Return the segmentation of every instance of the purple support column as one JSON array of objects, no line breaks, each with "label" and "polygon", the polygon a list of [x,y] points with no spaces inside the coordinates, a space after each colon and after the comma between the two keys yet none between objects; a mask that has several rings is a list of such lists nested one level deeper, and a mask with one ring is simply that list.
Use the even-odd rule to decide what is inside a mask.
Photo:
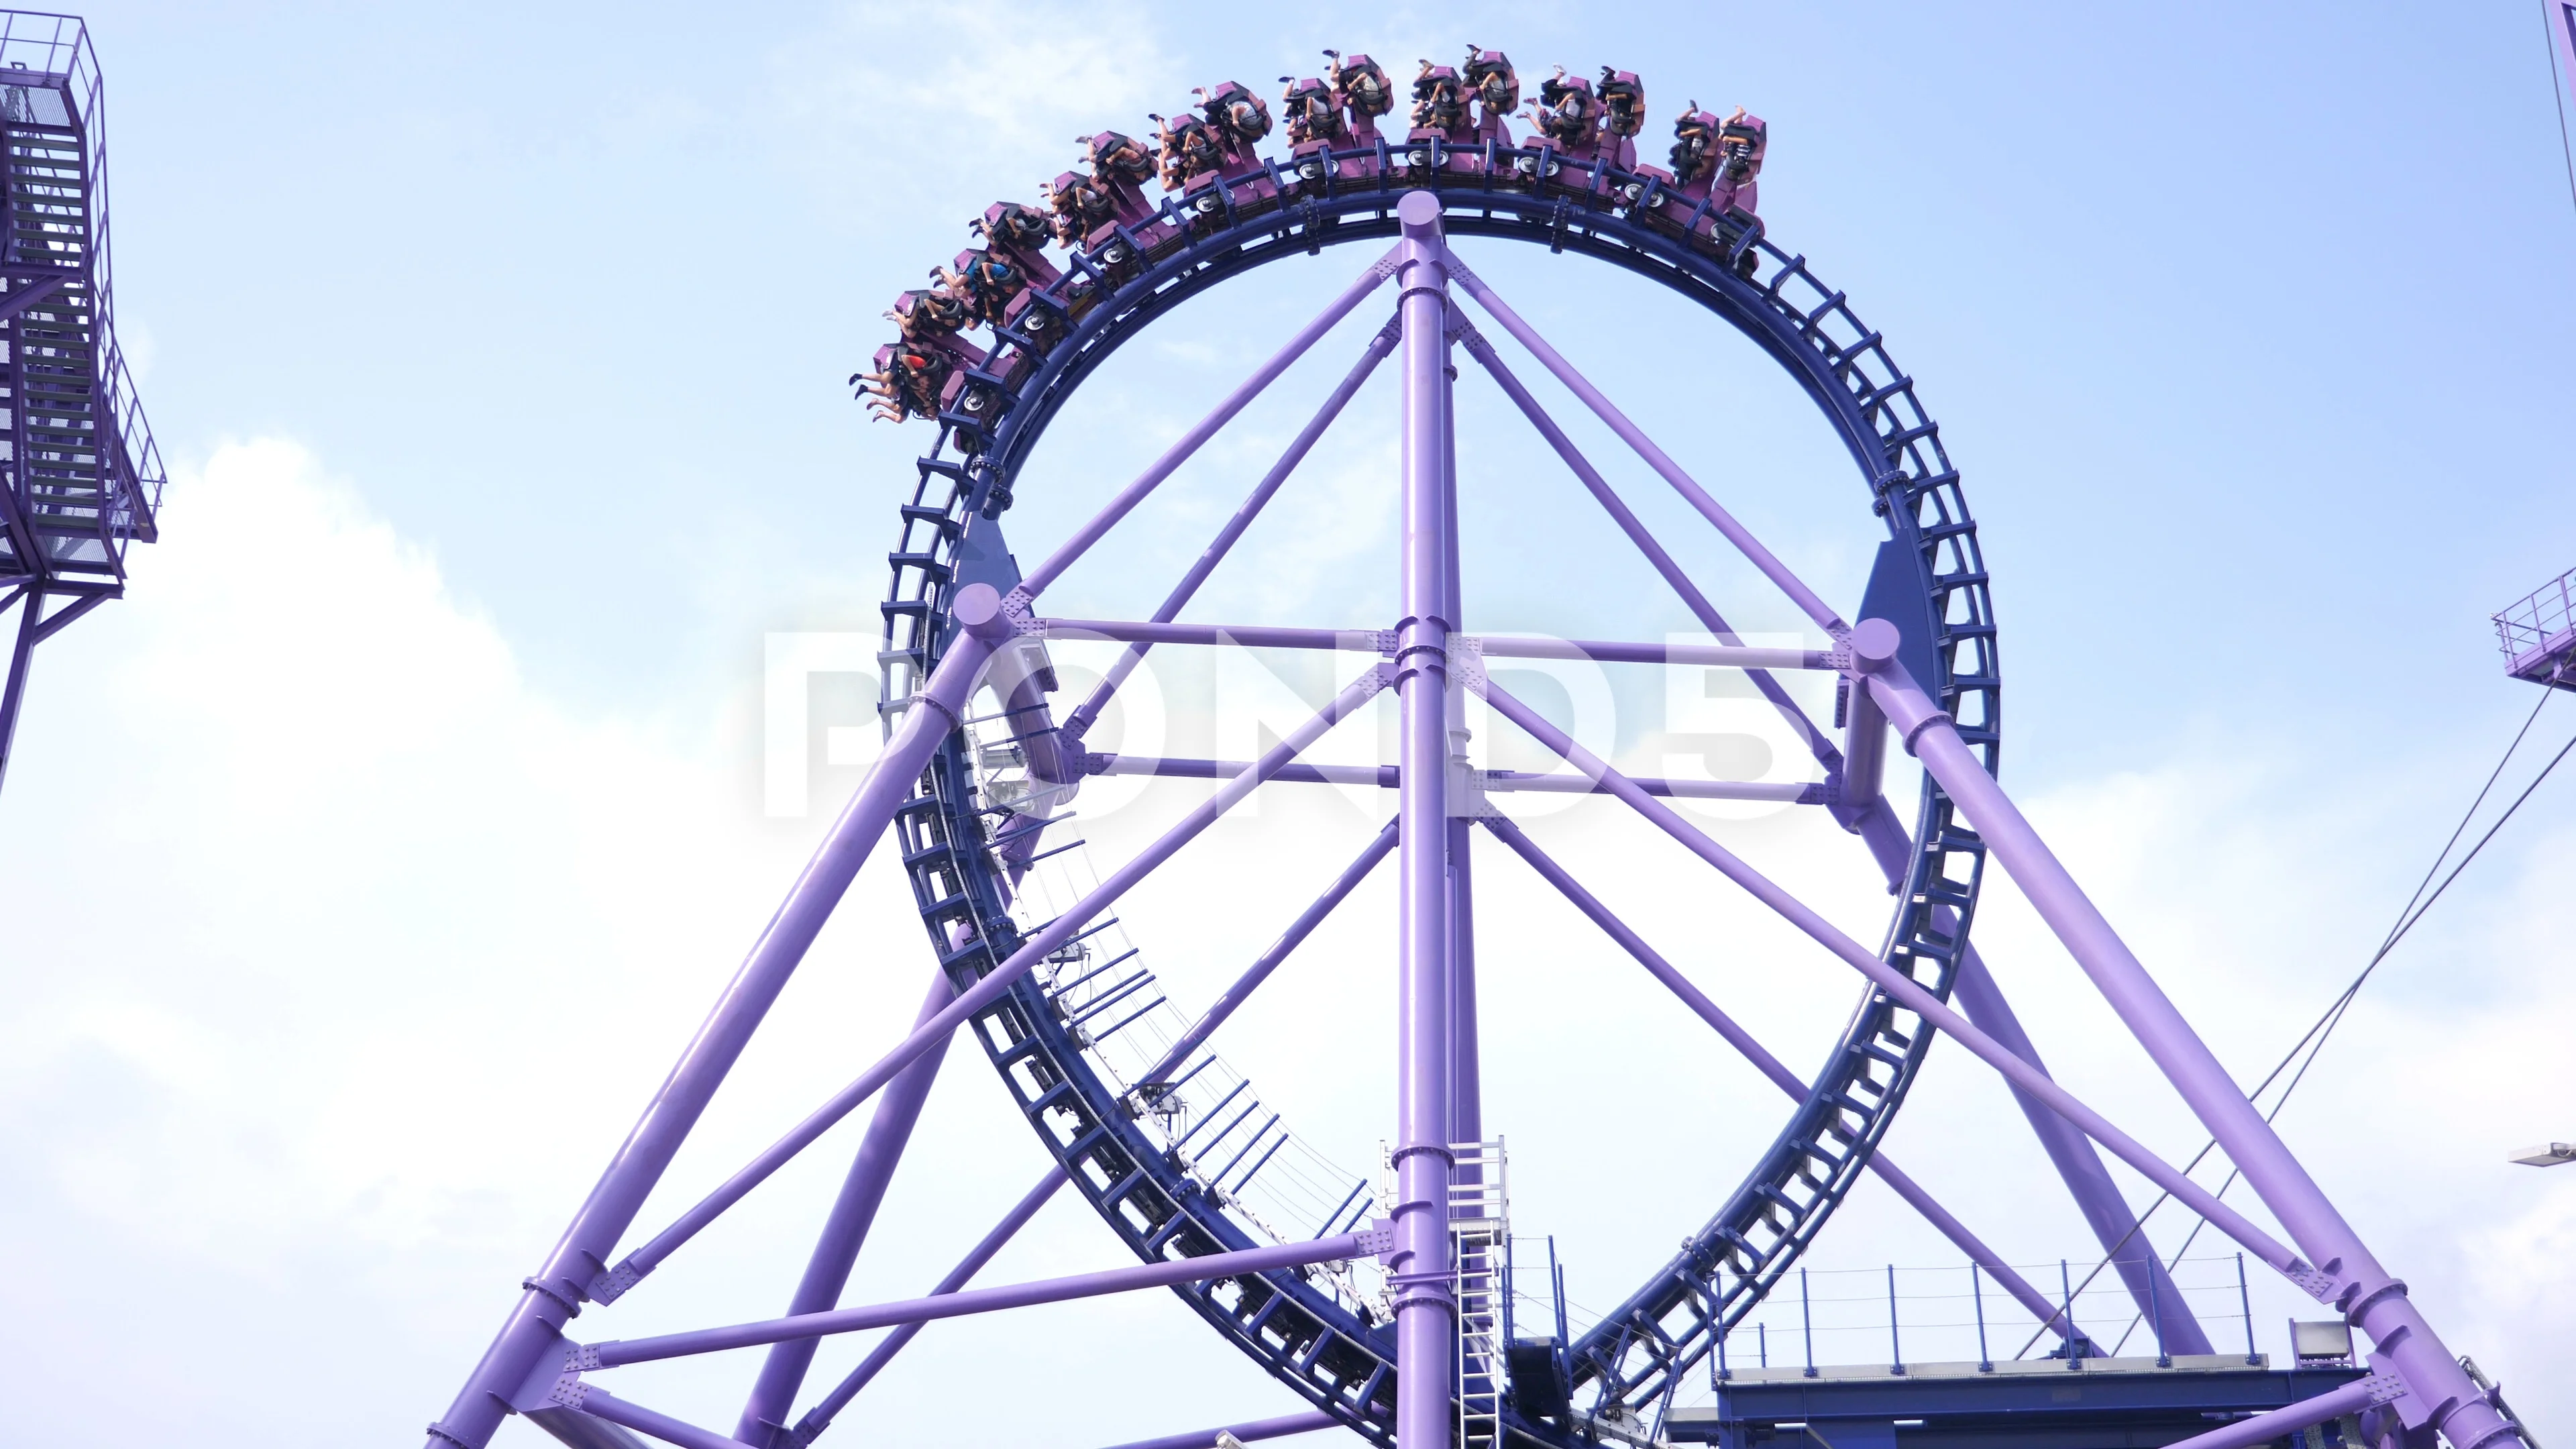
[{"label": "purple support column", "polygon": [[[2165,1352],[2196,1354],[2214,1351],[2093,1144],[2081,1131],[2040,1101],[2013,1084],[2014,1097],[2079,1210],[2118,1268],[2142,1315],[2165,1324],[2159,1342]],[[2047,1069],[1971,943],[1964,951],[1953,984],[1953,1001],[1981,1028],[2044,1075]],[[1891,893],[1902,889],[1912,859],[1913,843],[1884,796],[1872,802],[1855,827],[1885,873]],[[1855,721],[1865,699],[1882,732],[1885,724],[1868,689],[1858,689],[1851,702]],[[1956,916],[1945,908],[1938,914],[1942,929],[1956,929]]]},{"label": "purple support column", "polygon": [[2254,1446],[2278,1442],[2312,1426],[2359,1413],[2396,1396],[2401,1387],[2397,1376],[2375,1373],[2303,1401],[2237,1421],[2176,1442],[2168,1449],[2250,1449]]},{"label": "purple support column", "polygon": [[[1487,816],[1485,825],[1597,926],[1795,1102],[1805,1101],[1808,1086],[1550,857],[1511,820]],[[1868,1166],[1905,1201],[2004,1287],[2046,1327],[2064,1339],[2076,1335],[2062,1310],[2028,1282],[1880,1151],[1873,1153]]]},{"label": "purple support column", "polygon": [[[1392,320],[1373,337],[1363,355],[1165,599],[1152,618],[1156,623],[1173,621],[1319,439],[1394,346],[1401,329]],[[1087,700],[1067,718],[1062,731],[1078,739],[1088,731],[1112,696],[1141,661],[1150,644],[1141,641],[1121,653]]]},{"label": "purple support column", "polygon": [[[2015,1086],[2014,1097],[2087,1222],[2113,1261],[2141,1312],[2156,1327],[2159,1349],[2166,1354],[2202,1355],[2216,1352],[2091,1142],[2047,1106]],[[1974,1023],[2039,1071],[2047,1071],[2028,1036],[1971,945],[1965,952],[1953,982],[1953,999]]]},{"label": "purple support column", "polygon": [[1401,438],[1402,596],[1395,665],[1400,705],[1401,839],[1397,1185],[1391,1279],[1395,1292],[1398,1385],[1396,1449],[1448,1449],[1455,1323],[1447,1216],[1450,1179],[1447,809],[1448,735],[1446,581],[1449,527],[1445,506],[1449,404],[1446,255],[1436,196],[1416,190],[1398,203],[1404,239],[1397,252],[1403,337]]},{"label": "purple support column", "polygon": [[2291,1276],[2360,1326],[2404,1379],[2420,1412],[2409,1416],[2410,1426],[2429,1418],[2456,1449],[2470,1449],[2515,1437],[2512,1427],[2482,1395],[2397,1282],[2386,1272],[1995,781],[1942,713],[1896,660],[1897,630],[1882,620],[1866,620],[1851,636],[1856,665],[1905,743],[1954,801],[2007,872],[2318,1270]]},{"label": "purple support column", "polygon": [[[787,1311],[791,1316],[835,1307],[942,1064],[947,1044],[944,1040],[908,1065],[885,1090]],[[772,1346],[736,1426],[735,1439],[763,1446],[779,1443],[787,1431],[787,1418],[820,1340],[802,1339]],[[915,1021],[916,1030],[933,1019],[957,994],[944,972],[935,969],[931,986]]]},{"label": "purple support column", "polygon": [[962,630],[743,965],[539,1271],[525,1282],[520,1299],[442,1420],[430,1427],[424,1449],[483,1449],[507,1412],[507,1400],[561,1336],[561,1328],[602,1275],[620,1237],[875,845],[932,752],[951,732],[997,641],[1010,635],[997,592],[980,583],[961,590],[951,609]]},{"label": "purple support column", "polygon": [[[1450,1073],[1451,1143],[1482,1143],[1480,1047],[1476,1000],[1470,819],[1453,813],[1447,825]],[[1452,633],[1463,629],[1461,548],[1459,521],[1455,407],[1444,407],[1442,497],[1444,519],[1443,616]],[[1462,777],[1469,764],[1464,692],[1452,682],[1447,690],[1452,778]],[[1454,352],[1444,351],[1444,381],[1455,384]],[[1460,1169],[1461,1182],[1481,1182],[1481,1167]],[[1462,327],[1465,319],[1450,308],[1451,319]]]}]

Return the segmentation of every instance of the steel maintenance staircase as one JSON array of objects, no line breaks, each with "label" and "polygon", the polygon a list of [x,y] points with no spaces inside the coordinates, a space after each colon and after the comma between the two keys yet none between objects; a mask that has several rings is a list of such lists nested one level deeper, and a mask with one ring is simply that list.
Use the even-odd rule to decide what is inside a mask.
[{"label": "steel maintenance staircase", "polygon": [[5,436],[0,436],[0,618],[17,611],[0,692],[0,780],[5,780],[34,647],[98,604],[124,593],[126,547],[157,538],[156,514],[165,474],[116,338],[112,317],[102,92],[98,69],[80,20],[0,10],[0,209],[7,219],[0,240],[0,407],[5,407]]},{"label": "steel maintenance staircase", "polygon": [[1502,1436],[1502,1406],[1505,1393],[1505,1270],[1509,1232],[1506,1157],[1503,1139],[1452,1145],[1453,1165],[1450,1192],[1450,1224],[1458,1309],[1457,1442],[1459,1449],[1499,1449]]}]

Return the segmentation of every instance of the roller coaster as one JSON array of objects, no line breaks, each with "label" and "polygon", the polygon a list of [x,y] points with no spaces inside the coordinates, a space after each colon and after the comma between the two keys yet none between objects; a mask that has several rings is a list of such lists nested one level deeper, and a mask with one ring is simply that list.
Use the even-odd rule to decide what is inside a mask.
[{"label": "roller coaster", "polygon": [[[1508,57],[1473,46],[1461,67],[1421,64],[1402,129],[1397,84],[1363,54],[1284,83],[1282,149],[1266,102],[1239,82],[1205,88],[1147,142],[1103,130],[1032,205],[998,201],[972,224],[978,242],[889,309],[898,333],[853,380],[878,416],[932,430],[902,501],[883,614],[884,752],[426,1443],[480,1449],[512,1413],[575,1445],[797,1446],[815,1441],[926,1324],[943,1317],[1161,1286],[1305,1401],[1307,1412],[1152,1441],[1185,1449],[1336,1426],[1393,1449],[1767,1441],[1845,1415],[1830,1443],[1918,1441],[1949,1413],[1959,1442],[2007,1442],[2043,1420],[2058,1443],[2344,1444],[2489,1449],[2527,1440],[2500,1395],[2435,1334],[1999,786],[2002,682],[1988,576],[1957,469],[1888,344],[1759,215],[1768,126],[1753,114],[1684,108],[1662,166],[1640,158],[1646,87],[1633,72],[1550,77],[1527,108]],[[1475,996],[1475,836],[1523,861],[1788,1099],[1779,1132],[1668,1261],[1577,1334],[1553,1285],[1524,1292],[1510,1224],[1510,1163],[1482,1118]],[[1622,269],[1732,328],[1797,385],[1850,457],[1876,552],[1865,590],[1847,613],[1813,590],[1469,264],[1474,248],[1511,242]],[[2046,1367],[2160,1419],[2047,1419],[2065,1391],[1991,1362],[1861,1384],[1726,1364],[1729,1334],[1779,1288],[1862,1174],[1876,1174],[2057,1345]],[[907,875],[937,969],[904,1040],[652,1237],[632,1232],[647,1197],[863,863],[885,840]],[[1713,643],[1578,641],[1466,631],[1453,402],[1463,349]],[[1857,1004],[1815,1073],[1798,1075],[1511,818],[1508,798],[1537,790],[1610,796],[1861,977]],[[1367,259],[1333,302],[1026,573],[1003,533],[1017,494],[1049,485],[1045,436],[1118,351],[1188,301],[1276,262],[1352,245]],[[1356,1174],[1307,1141],[1211,1040],[1359,883],[1390,858],[1397,878],[1398,1125],[1383,1173]],[[1938,1035],[2002,1073],[2156,1342],[2153,1359],[2120,1359],[1893,1162],[1881,1142]],[[1355,860],[1316,864],[1314,904],[1202,1010],[1185,1012],[1113,913],[1123,896],[1257,788],[1308,783],[1377,786],[1398,809]],[[1183,623],[1193,598],[1379,367],[1393,361],[1400,391],[1398,616],[1313,623]],[[1988,863],[2009,873],[2288,1234],[2279,1240],[2056,1084],[1969,940]],[[977,1247],[919,1300],[847,1308],[839,1299],[953,1035],[979,1045],[1047,1154],[1047,1169]],[[1042,613],[1040,598],[1274,381],[1390,288],[1393,314],[1149,619],[1080,619]],[[1807,748],[1819,779],[1791,785],[1631,777],[1501,686],[1494,671],[1533,658],[1735,671]],[[574,1316],[615,1304],[780,1168],[871,1099],[875,1113],[780,1318],[625,1340],[572,1336]],[[1256,760],[1181,759],[1093,749],[1090,735],[1149,650],[1230,645],[1371,657],[1331,702]],[[2104,1166],[2106,1149],[2368,1340],[2362,1355],[2283,1368],[2214,1347]],[[1804,647],[1752,646],[1511,366],[1502,337],[1546,372],[1808,622]],[[1824,810],[1896,902],[1881,947],[1863,945],[1672,806],[1695,796]],[[1122,775],[1208,780],[1214,789],[1158,839],[1102,877],[1081,874],[1068,828],[1084,781]],[[968,1286],[1010,1236],[1069,1184],[1123,1243],[1133,1265],[1001,1288]],[[739,1423],[721,1433],[633,1403],[599,1381],[617,1366],[764,1347]],[[1398,758],[1372,767],[1305,762],[1316,740],[1388,692],[1398,701]],[[1556,773],[1476,768],[1463,748],[1469,697],[1565,762]],[[821,1338],[889,1329],[858,1368],[798,1410]],[[1118,661],[1068,710],[1051,642],[1113,643]],[[1923,767],[1909,822],[1887,790],[1890,739]],[[1736,1410],[1671,1411],[1691,1374],[1734,1386]],[[1831,721],[1809,714],[1790,679],[1830,682]],[[1766,1416],[1749,1407],[1766,1384],[1794,1400]],[[1553,1301],[1533,1332],[1514,1304]]]}]

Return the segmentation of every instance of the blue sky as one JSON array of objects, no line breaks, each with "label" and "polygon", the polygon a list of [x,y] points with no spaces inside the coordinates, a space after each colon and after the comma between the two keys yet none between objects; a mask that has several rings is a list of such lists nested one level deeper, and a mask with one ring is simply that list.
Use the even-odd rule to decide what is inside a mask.
[{"label": "blue sky", "polygon": [[[1890,339],[1962,469],[1994,577],[2007,684],[2006,778],[2240,1072],[2265,1068],[2364,957],[2532,700],[2500,673],[2485,616],[2576,562],[2566,497],[2576,230],[2535,7],[1642,8],[1307,6],[1244,18],[1126,7],[420,8],[105,5],[89,15],[109,84],[118,298],[174,485],[131,594],[45,647],[0,819],[0,881],[26,934],[0,965],[19,1010],[0,1031],[0,1214],[32,1311],[0,1329],[0,1393],[48,1443],[335,1443],[411,1432],[436,1409],[802,858],[852,769],[819,765],[809,817],[763,815],[758,711],[766,634],[874,628],[882,554],[919,430],[870,425],[841,382],[883,337],[882,306],[965,243],[964,219],[1069,164],[1076,132],[1144,124],[1200,84],[1307,72],[1327,44],[1398,64],[1500,46],[1522,70],[1637,68],[1659,116],[1687,97],[1768,117],[1765,218]],[[2399,952],[2284,1124],[2438,1323],[2561,1423],[2576,1399],[2536,1370],[2564,1351],[2576,1181],[2501,1165],[2504,1148],[2575,1131],[2576,1078],[2543,1025],[2570,1005],[2565,939],[2541,927],[2576,859],[2557,780]],[[1870,523],[1816,427],[1714,327],[1574,259],[1498,255],[1479,266],[1834,598],[1857,596]],[[880,1430],[943,1442],[989,1351],[1049,1345],[989,1424],[1074,1447],[1284,1407],[1163,1299],[930,1335],[868,1410]],[[1338,254],[1199,304],[1112,370],[1011,523],[1017,540],[1060,532],[1360,265]],[[895,876],[872,870],[681,1179],[701,1183],[891,1037],[924,964]],[[1600,528],[1485,403],[1471,402],[1473,613],[1507,627],[1681,628],[1587,568]],[[1284,499],[1273,561],[1214,585],[1203,616],[1363,624],[1386,590],[1383,384]],[[1036,1173],[1035,1150],[960,1060],[855,1296],[914,1292]],[[1728,1092],[1665,1008],[1602,989],[1569,1051],[1561,1001],[1500,996],[1491,1037],[1526,1067],[1496,1098],[1534,1164],[1578,1129],[1561,1105],[1616,1055],[1674,1092]],[[2032,1201],[2036,1152],[1979,1155],[2007,1101],[1956,1053],[1938,1059],[1893,1146],[2022,1262],[2083,1252],[2073,1215]],[[2199,1142],[2004,889],[1981,937],[2063,1076],[2174,1156]],[[1348,355],[1345,338],[1116,538],[1135,566],[1069,578],[1065,596],[1104,613],[1147,606]],[[1368,1066],[1308,1070],[1313,1037],[1376,1043],[1320,967],[1242,1047],[1312,1102],[1310,1133],[1366,1160],[1387,1100]],[[822,1163],[672,1288],[671,1323],[766,1313],[798,1220],[839,1171]],[[1235,923],[1210,909],[1211,863],[1135,912],[1166,944],[1271,932],[1308,887],[1284,869]],[[1819,1254],[1838,1266],[1954,1262],[1886,1203],[1856,1199]],[[1699,876],[1651,855],[1621,881],[1640,920],[1702,931]],[[1113,1247],[1096,1225],[1059,1209],[995,1275],[1078,1271]],[[1294,810],[1267,819],[1326,875],[1374,822]],[[1740,1170],[1726,1132],[1656,1189],[1684,1219]],[[1613,1235],[1628,1226],[1531,1166],[1528,1217]],[[260,1388],[323,1383],[353,1337],[387,1345],[362,1403]],[[657,1406],[729,1424],[737,1378],[660,1379]],[[1833,901],[1822,844],[1758,820],[1737,825]],[[1727,564],[1631,467],[1614,474],[1699,569]],[[1786,1030],[1848,1002],[1841,980],[1814,999],[1740,983]],[[1108,1373],[1153,1385],[1084,1419],[1043,1407]],[[1580,932],[1533,906],[1529,939],[1570,951]],[[1365,917],[1324,958],[1371,970]],[[1571,823],[1567,843],[1615,857],[1610,827]]]}]

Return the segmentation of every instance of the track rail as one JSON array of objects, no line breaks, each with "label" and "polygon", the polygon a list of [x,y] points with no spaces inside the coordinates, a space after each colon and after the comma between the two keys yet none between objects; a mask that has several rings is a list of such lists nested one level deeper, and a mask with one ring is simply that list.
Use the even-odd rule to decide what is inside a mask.
[{"label": "track rail", "polygon": [[[884,712],[900,711],[945,644],[949,595],[978,564],[959,555],[970,515],[999,518],[1051,421],[1116,348],[1196,294],[1278,259],[1395,235],[1397,198],[1426,185],[1440,193],[1450,234],[1500,238],[1588,256],[1652,279],[1733,325],[1798,380],[1845,443],[1935,625],[1937,695],[1990,770],[1998,763],[2000,684],[1987,578],[1959,481],[1907,377],[1845,302],[1742,212],[1715,215],[1661,190],[1657,177],[1559,160],[1544,148],[1391,147],[1382,143],[1233,178],[1118,234],[1098,258],[1079,252],[1036,300],[1057,324],[1052,345],[1000,328],[986,365],[968,372],[906,504],[884,612]],[[1784,1276],[1848,1190],[1889,1125],[1930,1044],[1921,1021],[1874,990],[1864,995],[1802,1102],[1740,1185],[1670,1261],[1567,1350],[1571,1377],[1596,1414],[1653,1404]],[[977,1035],[1026,1116],[1094,1209],[1145,1260],[1255,1247],[1273,1235],[1243,1221],[1154,1130],[1140,1100],[1111,1081],[1044,981],[1032,975],[975,1022]],[[1307,1270],[1286,1270],[1175,1290],[1215,1327],[1299,1393],[1377,1443],[1393,1443],[1393,1336],[1347,1293]],[[962,987],[989,971],[1019,943],[1010,903],[1028,844],[996,840],[972,745],[961,730],[936,755],[896,822],[917,905],[944,967]],[[1884,958],[1945,999],[1976,903],[1985,850],[1927,776]],[[1055,726],[1042,693],[1008,698],[1034,740]],[[1546,1444],[1570,1444],[1567,1429],[1506,1414],[1508,1435]]]}]

